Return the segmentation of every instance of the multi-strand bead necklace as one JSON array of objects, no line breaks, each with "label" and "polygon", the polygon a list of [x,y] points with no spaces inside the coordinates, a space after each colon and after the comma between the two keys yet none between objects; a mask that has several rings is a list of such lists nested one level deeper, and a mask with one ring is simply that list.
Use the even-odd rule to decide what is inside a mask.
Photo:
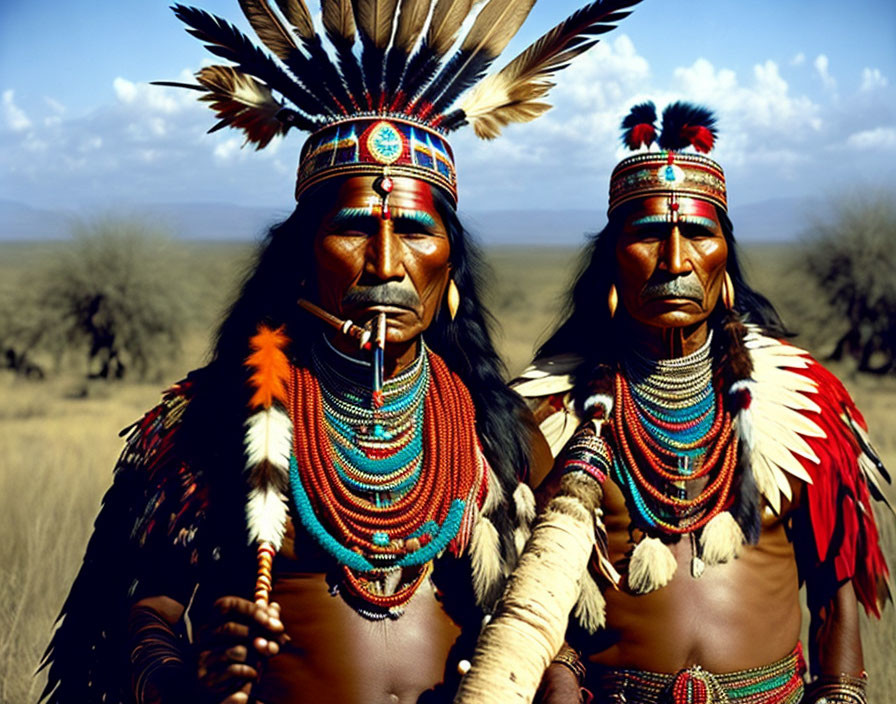
[{"label": "multi-strand bead necklace", "polygon": [[371,403],[369,366],[343,356],[327,345],[317,345],[312,356],[312,369],[294,368],[290,385],[290,412],[295,427],[294,452],[290,465],[290,482],[296,510],[304,527],[342,566],[348,591],[365,603],[364,614],[373,617],[397,616],[429,572],[431,560],[447,548],[460,554],[470,538],[473,515],[482,502],[487,485],[475,435],[475,410],[467,390],[438,356],[424,349],[409,368],[383,384],[381,407]]},{"label": "multi-strand bead necklace", "polygon": [[[635,510],[645,527],[673,534],[689,533],[701,528],[724,508],[731,489],[737,458],[736,442],[729,413],[723,406],[720,392],[712,388],[711,337],[700,349],[688,356],[671,360],[650,360],[635,353],[624,361],[616,377],[613,428],[618,451],[614,455],[614,474],[630,495]],[[689,491],[687,487],[705,484],[699,491]]]}]

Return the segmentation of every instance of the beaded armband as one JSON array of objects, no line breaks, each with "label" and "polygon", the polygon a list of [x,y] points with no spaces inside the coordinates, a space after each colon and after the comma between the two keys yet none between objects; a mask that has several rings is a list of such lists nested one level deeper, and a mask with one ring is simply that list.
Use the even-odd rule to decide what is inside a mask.
[{"label": "beaded armband", "polygon": [[611,451],[609,446],[601,436],[593,433],[580,432],[570,440],[564,452],[563,475],[575,471],[583,471],[601,484],[606,480],[612,466]]},{"label": "beaded armband", "polygon": [[559,664],[571,670],[576,677],[580,686],[584,683],[586,675],[586,670],[577,651],[568,645],[564,644],[552,661],[552,664]]},{"label": "beaded armband", "polygon": [[812,704],[867,704],[867,695],[866,691],[868,678],[867,673],[863,672],[859,677],[844,674],[836,675],[823,675],[819,677],[807,687],[806,701]]}]

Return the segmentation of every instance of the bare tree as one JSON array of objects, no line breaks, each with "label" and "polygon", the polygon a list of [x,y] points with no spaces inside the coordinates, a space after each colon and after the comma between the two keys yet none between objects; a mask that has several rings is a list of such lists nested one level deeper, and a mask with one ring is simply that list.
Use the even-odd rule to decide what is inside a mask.
[{"label": "bare tree", "polygon": [[840,200],[828,219],[819,219],[804,237],[806,267],[819,285],[828,303],[847,323],[845,332],[838,338],[830,357],[837,360],[848,356],[857,360],[859,371],[883,373],[896,369],[896,197],[893,193],[877,192]]}]

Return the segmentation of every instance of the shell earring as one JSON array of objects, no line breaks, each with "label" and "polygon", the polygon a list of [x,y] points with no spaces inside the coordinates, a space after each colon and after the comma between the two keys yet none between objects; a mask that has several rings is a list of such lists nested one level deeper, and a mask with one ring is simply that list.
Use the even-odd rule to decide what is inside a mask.
[{"label": "shell earring", "polygon": [[615,315],[618,304],[618,295],[617,290],[614,283],[610,288],[608,296],[608,306],[611,320]]},{"label": "shell earring", "polygon": [[734,285],[728,272],[726,270],[722,288],[722,298],[725,308],[729,310],[733,310],[735,301]]},{"label": "shell earring", "polygon": [[452,320],[455,319],[460,303],[460,296],[459,291],[453,279],[450,279],[446,296],[449,313]]}]

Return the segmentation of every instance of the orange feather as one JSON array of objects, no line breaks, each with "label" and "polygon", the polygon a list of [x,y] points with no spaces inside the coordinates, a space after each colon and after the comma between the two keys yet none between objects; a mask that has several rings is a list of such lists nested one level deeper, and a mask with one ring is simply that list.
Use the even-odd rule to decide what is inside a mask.
[{"label": "orange feather", "polygon": [[289,342],[282,326],[274,330],[260,324],[257,334],[252,337],[249,342],[252,352],[247,358],[245,363],[253,372],[249,381],[255,390],[250,402],[250,408],[269,408],[276,399],[284,404],[287,400],[287,386],[290,368],[289,361],[284,351]]}]

